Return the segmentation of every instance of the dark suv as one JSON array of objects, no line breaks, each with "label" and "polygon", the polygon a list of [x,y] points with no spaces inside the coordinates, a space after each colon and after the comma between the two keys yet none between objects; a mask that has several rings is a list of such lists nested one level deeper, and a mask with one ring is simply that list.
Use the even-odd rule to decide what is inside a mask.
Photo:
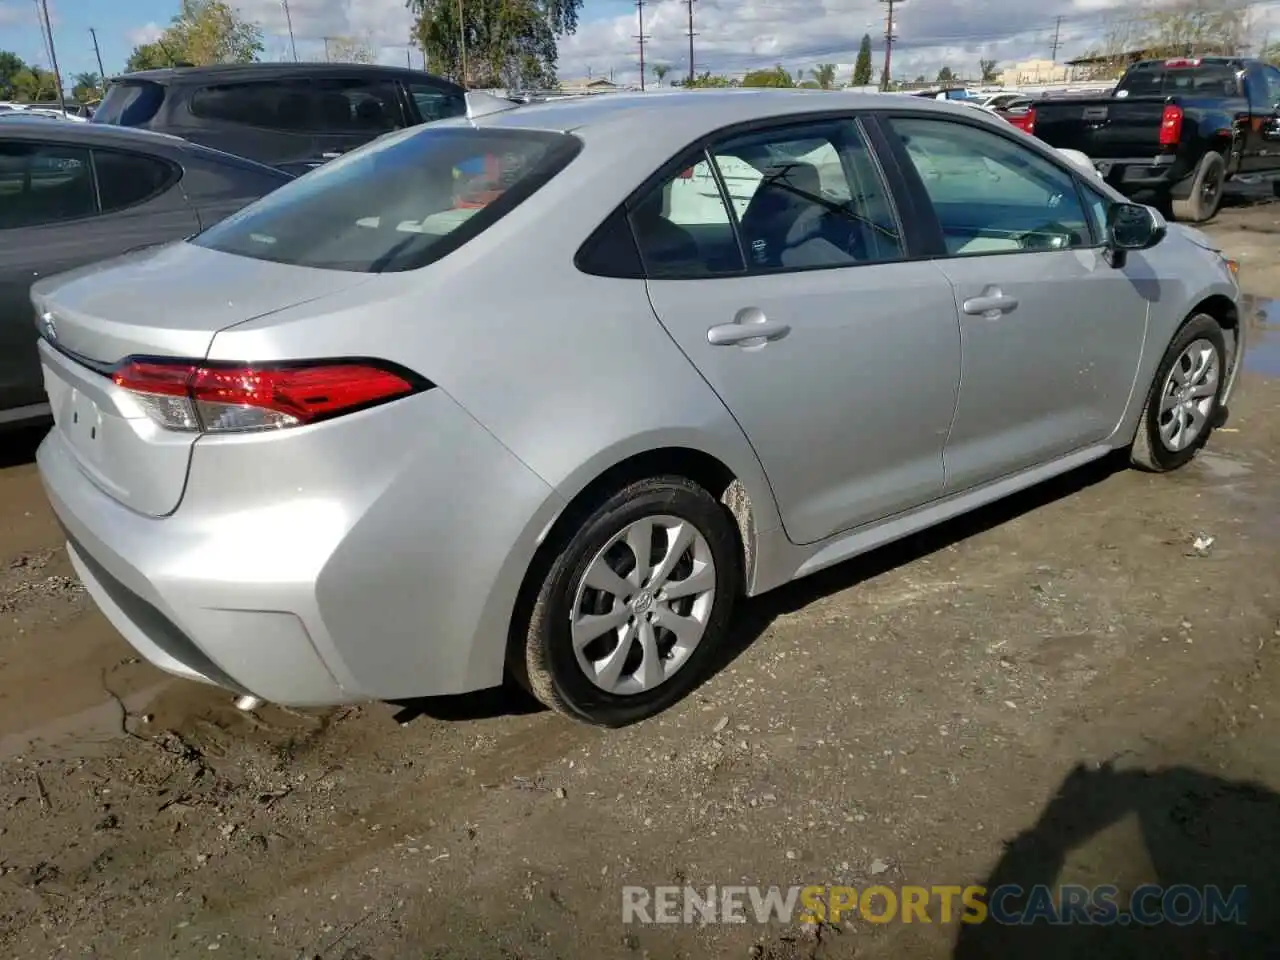
[{"label": "dark suv", "polygon": [[421,71],[374,65],[314,63],[254,63],[197,67],[178,67],[130,73],[113,79],[108,92],[93,116],[93,122],[144,128],[180,136],[188,140],[300,174],[389,131],[466,113],[465,89],[447,80]]}]

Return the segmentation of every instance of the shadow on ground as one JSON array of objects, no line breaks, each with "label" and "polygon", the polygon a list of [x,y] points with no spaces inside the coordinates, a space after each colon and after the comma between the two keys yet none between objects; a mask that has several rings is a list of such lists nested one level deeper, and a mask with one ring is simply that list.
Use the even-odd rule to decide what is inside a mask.
[{"label": "shadow on ground", "polygon": [[[1032,918],[1035,885],[1055,889],[1068,854],[1087,845],[1098,833],[1128,817],[1136,818],[1149,863],[1141,866],[1141,882],[1159,885],[1163,891],[1137,900],[1127,923],[1124,919],[1135,884],[1117,892],[1111,922],[1097,922],[1107,915],[1094,913],[1095,922],[1056,926],[1043,919],[1018,925],[988,921],[961,927],[953,960],[1051,960],[1055,958],[1245,958],[1280,957],[1280,911],[1274,910],[1280,890],[1280,796],[1255,783],[1225,780],[1184,767],[1119,772],[1109,765],[1091,769],[1080,766],[1069,774],[1034,826],[1011,841],[985,884],[989,905],[996,902],[999,887],[1020,887],[1004,900],[1003,911]],[[1224,906],[1215,921],[1198,910],[1212,899],[1206,888],[1219,890]],[[1128,865],[1108,859],[1109,869],[1124,871]],[[1181,885],[1184,893],[1169,897],[1170,888]]]},{"label": "shadow on ground", "polygon": [[13,428],[0,432],[0,470],[34,462],[37,449],[49,429],[48,423],[35,426]]}]

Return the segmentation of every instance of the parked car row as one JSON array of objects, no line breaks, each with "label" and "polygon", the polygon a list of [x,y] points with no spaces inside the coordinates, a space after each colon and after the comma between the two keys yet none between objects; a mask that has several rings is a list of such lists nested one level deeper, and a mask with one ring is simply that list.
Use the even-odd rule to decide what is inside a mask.
[{"label": "parked car row", "polygon": [[1222,201],[1226,185],[1233,180],[1270,183],[1280,197],[1280,69],[1263,61],[1230,57],[1179,58],[1143,60],[1130,67],[1108,97],[1039,98],[1024,113],[1007,117],[1011,122],[1055,147],[1076,150],[1090,157],[1107,182],[1128,196],[1148,198],[1180,219],[1198,224],[1214,217]]}]

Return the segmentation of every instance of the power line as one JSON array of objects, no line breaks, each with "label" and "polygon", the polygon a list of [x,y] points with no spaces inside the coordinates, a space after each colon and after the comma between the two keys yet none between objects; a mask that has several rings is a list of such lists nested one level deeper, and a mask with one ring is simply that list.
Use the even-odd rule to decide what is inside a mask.
[{"label": "power line", "polygon": [[694,38],[697,34],[694,31],[694,0],[687,0],[688,12],[688,36],[689,58],[689,69],[688,81],[691,86],[695,81],[694,54]]},{"label": "power line", "polygon": [[649,38],[644,32],[643,8],[646,0],[635,0],[638,14],[638,21],[639,33],[634,37],[638,42],[639,48],[640,88],[643,93],[645,89],[645,44]]},{"label": "power line", "polygon": [[57,59],[55,45],[48,11],[47,0],[36,0],[36,6],[45,42],[57,88],[57,96],[61,111],[66,116],[65,94]]}]

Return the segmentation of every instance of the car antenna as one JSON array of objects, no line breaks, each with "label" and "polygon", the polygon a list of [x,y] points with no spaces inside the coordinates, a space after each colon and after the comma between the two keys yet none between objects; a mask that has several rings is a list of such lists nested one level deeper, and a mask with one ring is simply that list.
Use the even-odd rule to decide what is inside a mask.
[{"label": "car antenna", "polygon": [[518,108],[520,104],[479,91],[467,91],[464,95],[467,110],[466,115],[469,121],[473,121],[481,117],[511,110]]}]

